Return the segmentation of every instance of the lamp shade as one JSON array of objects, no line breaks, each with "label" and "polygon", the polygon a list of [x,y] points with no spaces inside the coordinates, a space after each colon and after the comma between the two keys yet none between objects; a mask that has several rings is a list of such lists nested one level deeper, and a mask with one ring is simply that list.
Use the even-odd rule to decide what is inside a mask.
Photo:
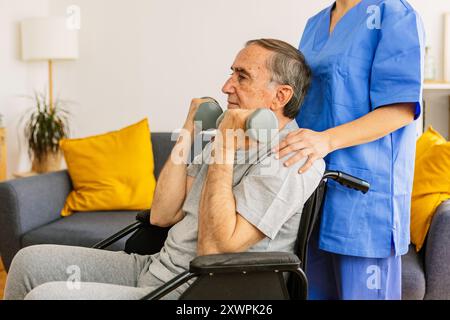
[{"label": "lamp shade", "polygon": [[39,60],[70,60],[77,59],[79,55],[78,42],[78,31],[67,28],[66,17],[46,17],[44,18],[35,18],[27,19],[21,22],[22,52],[22,59],[26,61]]}]

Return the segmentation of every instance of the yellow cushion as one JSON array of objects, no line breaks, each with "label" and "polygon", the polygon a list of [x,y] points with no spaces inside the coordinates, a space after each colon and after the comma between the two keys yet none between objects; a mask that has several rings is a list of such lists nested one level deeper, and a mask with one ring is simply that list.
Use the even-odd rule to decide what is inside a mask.
[{"label": "yellow cushion", "polygon": [[68,216],[75,211],[137,210],[143,210],[151,207],[156,182],[154,175],[154,164],[150,133],[147,118],[135,124],[117,131],[91,137],[79,139],[65,139],[60,142],[60,146],[63,152],[74,189],[69,195],[61,214],[63,216]]},{"label": "yellow cushion", "polygon": [[421,249],[430,226],[434,214],[438,206],[445,200],[450,198],[450,143],[431,127],[417,140],[416,151],[415,170],[412,197],[411,210],[411,242],[415,244],[417,252]]}]

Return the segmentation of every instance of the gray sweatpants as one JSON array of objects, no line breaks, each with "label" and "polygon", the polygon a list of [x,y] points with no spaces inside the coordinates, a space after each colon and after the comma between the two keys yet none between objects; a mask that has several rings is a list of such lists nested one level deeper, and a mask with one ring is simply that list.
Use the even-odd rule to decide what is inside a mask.
[{"label": "gray sweatpants", "polygon": [[[81,300],[120,300],[139,299],[164,284],[148,271],[151,260],[150,256],[146,256],[86,248],[54,245],[38,245],[24,248],[17,253],[13,260],[8,274],[4,296],[5,300],[27,299],[34,300],[70,300],[74,299]],[[180,293],[174,291],[166,296],[165,299],[177,299]]]}]

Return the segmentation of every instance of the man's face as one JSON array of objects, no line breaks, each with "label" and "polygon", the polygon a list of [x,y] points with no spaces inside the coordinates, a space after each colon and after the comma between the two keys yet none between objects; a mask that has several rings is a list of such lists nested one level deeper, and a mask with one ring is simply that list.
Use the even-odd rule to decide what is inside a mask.
[{"label": "man's face", "polygon": [[223,92],[228,95],[228,109],[234,109],[238,108],[245,109],[270,108],[274,102],[276,94],[275,86],[270,84],[271,76],[271,72],[266,68],[267,59],[271,57],[272,53],[268,50],[257,45],[250,45],[239,52],[231,68],[233,72],[222,88]]}]

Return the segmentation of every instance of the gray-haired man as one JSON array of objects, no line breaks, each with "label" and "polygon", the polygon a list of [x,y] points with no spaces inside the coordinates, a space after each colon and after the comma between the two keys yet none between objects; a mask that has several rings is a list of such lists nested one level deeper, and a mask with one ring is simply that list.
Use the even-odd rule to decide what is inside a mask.
[{"label": "gray-haired man", "polygon": [[[249,150],[239,149],[234,137],[227,134],[227,130],[243,130],[246,119],[255,108],[270,108],[278,118],[279,128],[278,139],[283,138],[298,127],[294,119],[305,96],[310,80],[310,72],[301,53],[285,42],[271,39],[249,41],[243,50],[239,52],[231,68],[232,73],[222,89],[228,96],[228,111],[218,129],[223,139],[220,145],[215,145],[213,152],[215,158],[225,161],[196,161],[188,166],[178,159],[181,149],[187,155],[194,137],[194,116],[203,99],[193,99],[180,137],[158,180],[152,207],[151,223],[160,226],[173,226],[163,247],[159,253],[149,256],[129,255],[119,252],[110,252],[85,248],[58,246],[36,246],[23,249],[17,254],[12,263],[5,293],[5,299],[138,299],[188,269],[189,262],[198,255],[248,251],[293,251],[303,205],[318,185],[324,172],[324,160],[317,161],[309,171],[301,175],[297,173],[303,162],[288,168],[281,165],[279,160],[270,155],[257,164],[239,160],[247,159]],[[79,266],[82,283],[75,288],[67,285],[67,267]],[[209,144],[197,159],[211,159],[213,144]],[[175,300],[189,285],[185,284],[166,297]]]}]

